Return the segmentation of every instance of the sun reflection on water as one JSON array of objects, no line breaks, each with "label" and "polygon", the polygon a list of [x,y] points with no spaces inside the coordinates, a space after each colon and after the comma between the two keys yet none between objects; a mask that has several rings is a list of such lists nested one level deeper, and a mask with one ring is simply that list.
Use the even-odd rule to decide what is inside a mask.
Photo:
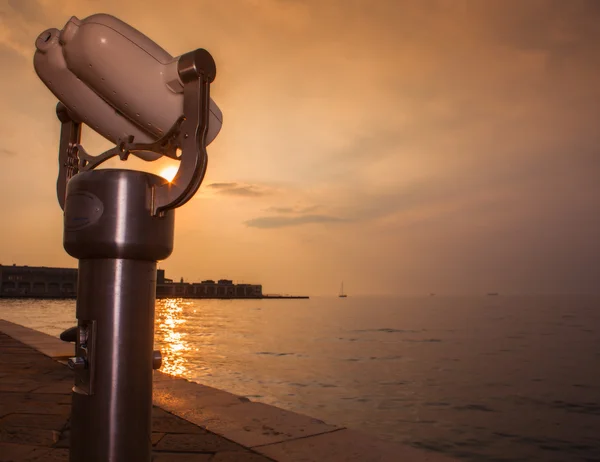
[{"label": "sun reflection on water", "polygon": [[163,299],[157,300],[156,307],[155,336],[155,341],[161,350],[163,358],[160,370],[168,374],[180,376],[189,376],[190,371],[186,354],[191,348],[187,340],[188,334],[185,328],[186,319],[185,318],[184,308],[192,303],[182,299]]}]

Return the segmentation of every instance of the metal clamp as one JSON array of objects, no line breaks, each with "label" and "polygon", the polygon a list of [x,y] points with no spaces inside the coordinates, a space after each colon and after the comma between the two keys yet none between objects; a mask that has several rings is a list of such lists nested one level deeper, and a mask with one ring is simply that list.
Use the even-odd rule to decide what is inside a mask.
[{"label": "metal clamp", "polygon": [[95,366],[96,328],[96,321],[86,321],[80,320],[77,328],[76,351],[76,356],[68,359],[68,367],[75,372],[75,384],[74,391],[80,394],[90,395],[94,394]]},{"label": "metal clamp", "polygon": [[66,186],[68,182],[73,176],[79,172],[79,164],[78,151],[74,148],[79,144],[81,137],[81,123],[75,121],[68,112],[66,106],[59,102],[56,108],[57,116],[61,123],[61,129],[59,149],[59,169],[57,183],[57,196],[60,207],[64,210],[66,195]]},{"label": "metal clamp", "polygon": [[183,85],[184,103],[183,112],[184,118],[179,136],[180,147],[182,151],[179,169],[171,182],[162,185],[155,189],[153,197],[153,213],[158,214],[163,211],[181,206],[191,199],[198,189],[203,180],[206,171],[208,159],[206,148],[206,141],[209,120],[210,84],[214,81],[216,74],[216,65],[210,53],[202,48],[180,56],[178,64],[178,73]]},{"label": "metal clamp", "polygon": [[[67,183],[77,172],[91,170],[109,159],[117,156],[122,160],[126,160],[131,153],[146,151],[154,152],[180,161],[179,169],[171,182],[167,182],[155,188],[152,195],[152,215],[158,215],[167,210],[181,206],[191,199],[201,185],[207,168],[208,158],[206,147],[210,109],[210,86],[216,75],[216,65],[210,53],[202,48],[180,56],[178,63],[178,73],[183,85],[183,114],[163,136],[152,143],[136,143],[132,135],[124,140],[119,140],[116,146],[99,155],[94,156],[86,152],[80,143],[81,139],[81,122],[75,120],[61,102],[57,106],[57,115],[61,123],[61,132],[59,154],[59,170],[57,182],[57,195],[60,206],[64,210]],[[181,156],[177,155],[177,149],[181,149]]]}]

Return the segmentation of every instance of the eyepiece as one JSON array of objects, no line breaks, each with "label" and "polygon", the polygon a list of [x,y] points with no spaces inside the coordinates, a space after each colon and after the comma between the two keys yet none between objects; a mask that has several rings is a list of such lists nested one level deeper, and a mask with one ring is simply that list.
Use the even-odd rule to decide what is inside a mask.
[{"label": "eyepiece", "polygon": [[53,46],[53,44],[58,42],[58,39],[60,31],[54,28],[53,29],[49,29],[41,33],[36,40],[35,45],[37,50],[44,53]]}]

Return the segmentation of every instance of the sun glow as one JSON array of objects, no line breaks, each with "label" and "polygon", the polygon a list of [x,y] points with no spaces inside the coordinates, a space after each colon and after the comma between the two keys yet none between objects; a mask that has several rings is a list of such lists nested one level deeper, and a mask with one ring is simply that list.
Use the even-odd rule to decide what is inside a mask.
[{"label": "sun glow", "polygon": [[164,178],[168,181],[171,182],[177,173],[179,167],[175,166],[168,166],[161,170],[160,174],[159,175]]},{"label": "sun glow", "polygon": [[164,299],[158,301],[157,306],[155,330],[157,343],[161,348],[163,355],[162,365],[160,370],[168,374],[181,376],[185,376],[190,372],[187,363],[189,358],[186,354],[191,348],[188,342],[188,331],[185,325],[186,321],[183,308],[189,304],[180,299]]}]

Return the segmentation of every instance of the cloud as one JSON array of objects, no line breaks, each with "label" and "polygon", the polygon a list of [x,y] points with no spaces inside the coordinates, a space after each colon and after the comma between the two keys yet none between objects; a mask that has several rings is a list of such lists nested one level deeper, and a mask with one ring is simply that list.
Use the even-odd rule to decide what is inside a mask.
[{"label": "cloud", "polygon": [[268,212],[283,214],[295,213],[295,209],[292,207],[271,207],[265,210]]},{"label": "cloud", "polygon": [[310,224],[342,222],[346,220],[334,216],[322,215],[303,215],[301,216],[272,216],[260,217],[246,221],[245,224],[250,227],[265,229],[288,227]]},{"label": "cloud", "polygon": [[35,50],[34,44],[38,34],[48,27],[50,19],[47,14],[45,8],[36,0],[10,0],[0,6],[0,45],[16,52],[24,58],[30,60]]},{"label": "cloud", "polygon": [[8,4],[13,11],[20,16],[29,20],[42,21],[47,18],[47,16],[43,7],[37,0],[8,0]]},{"label": "cloud", "polygon": [[213,183],[207,186],[221,194],[234,196],[253,197],[262,197],[271,193],[263,187],[255,185],[246,185],[233,182],[228,183]]},{"label": "cloud", "polygon": [[226,189],[233,188],[237,186],[237,183],[213,183],[207,186],[216,189]]},{"label": "cloud", "polygon": [[[38,79],[31,64],[36,36],[47,27],[62,27],[72,13],[82,18],[101,9],[133,25],[175,56],[200,46],[213,52],[220,73],[211,92],[227,118],[223,131],[211,148],[210,178],[200,192],[218,200],[190,202],[179,226],[195,227],[194,208],[211,207],[219,213],[219,221],[201,229],[206,241],[217,242],[210,255],[201,259],[211,266],[234,265],[268,284],[289,284],[289,275],[277,270],[283,242],[312,242],[305,247],[288,246],[291,259],[304,261],[294,266],[293,282],[317,290],[323,275],[340,271],[374,291],[403,290],[441,284],[436,290],[474,288],[488,277],[496,291],[503,271],[515,277],[514,288],[543,289],[546,277],[557,275],[547,286],[584,287],[577,277],[593,288],[600,254],[599,229],[600,133],[595,125],[600,116],[600,87],[596,84],[600,39],[600,2],[581,0],[485,0],[332,1],[308,0],[235,0],[234,15],[230,3],[182,0],[185,18],[167,4],[157,4],[152,14],[139,15],[140,1],[0,0],[0,93],[6,122],[0,129],[1,188],[5,195],[18,191],[31,217],[45,212],[54,190],[58,123],[54,114],[55,98]],[[11,220],[1,252],[10,256],[18,248],[31,259],[45,254],[38,237],[23,231],[26,220]],[[182,234],[181,246],[194,250],[179,260],[194,272],[203,247],[197,245],[197,233]],[[37,170],[35,185],[17,166],[23,153],[18,144],[33,133],[27,148]],[[254,252],[260,248],[264,269],[257,268]],[[280,234],[253,230],[288,227]],[[307,62],[319,72],[306,79]],[[62,233],[62,225],[57,218],[55,232]],[[415,265],[427,270],[413,275]],[[172,34],[172,25],[178,25],[181,33]]]},{"label": "cloud", "polygon": [[266,208],[266,212],[272,213],[283,214],[306,214],[317,210],[322,207],[318,205],[312,205],[314,206],[300,207],[297,206],[293,207],[278,207],[274,206],[267,209]]}]

